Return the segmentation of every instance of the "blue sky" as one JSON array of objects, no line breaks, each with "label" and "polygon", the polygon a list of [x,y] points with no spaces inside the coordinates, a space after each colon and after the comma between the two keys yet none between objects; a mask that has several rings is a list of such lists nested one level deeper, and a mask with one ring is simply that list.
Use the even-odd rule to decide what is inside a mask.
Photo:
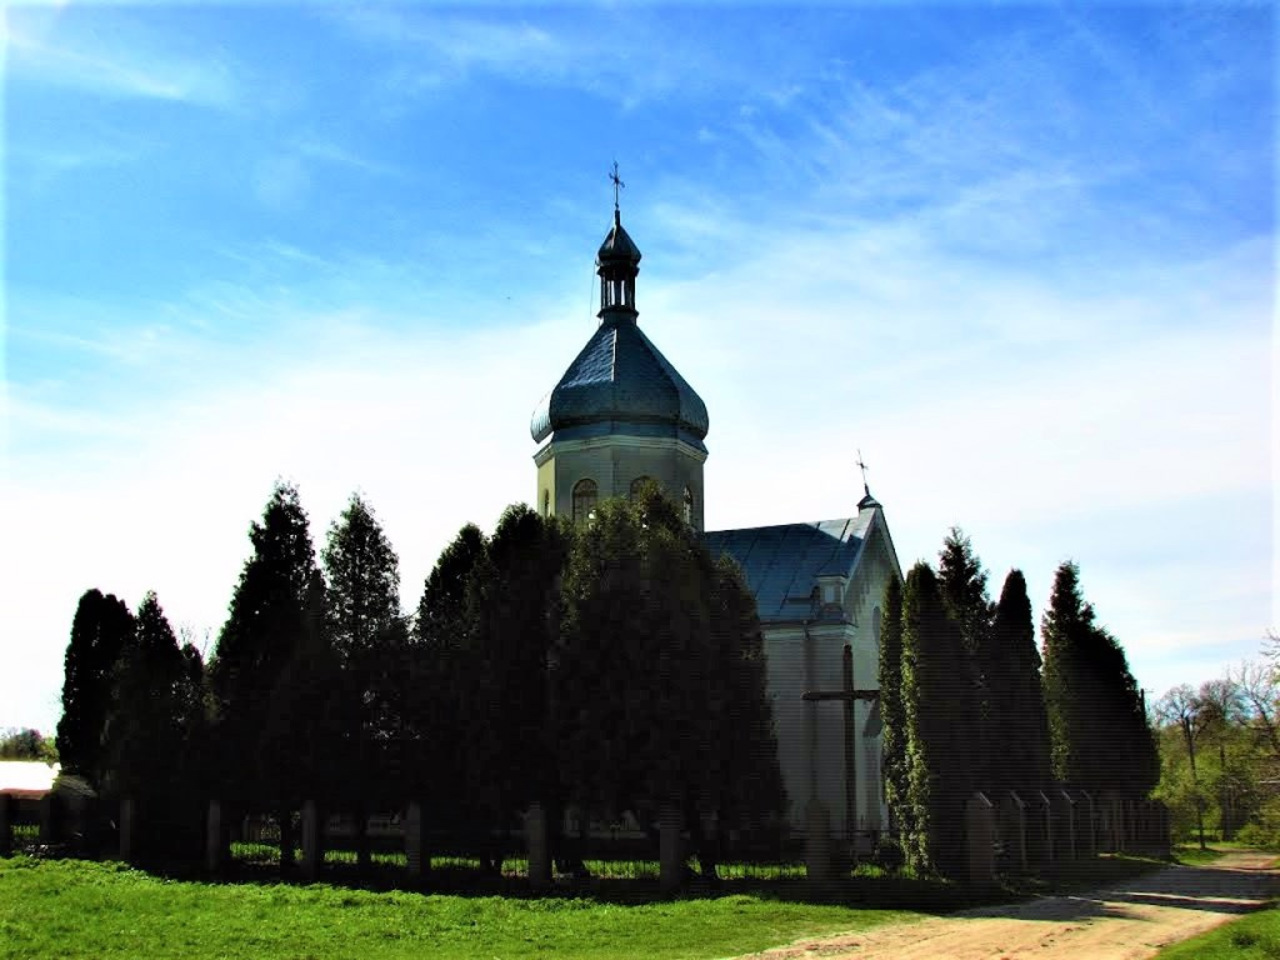
[{"label": "blue sky", "polygon": [[0,585],[0,726],[55,725],[66,637],[78,595],[93,585],[136,603],[154,588],[173,622],[210,650],[249,546],[245,533],[280,476],[298,483],[318,541],[354,489],[371,501],[402,559],[403,602],[412,605],[438,552],[465,521],[490,527],[504,506],[534,493],[528,414],[594,330],[592,257],[610,222],[609,164],[621,163],[623,220],[645,255],[637,293],[642,325],[709,405],[706,523],[714,528],[847,516],[861,493],[854,452],[861,448],[904,564],[934,556],[951,524],[967,530],[997,589],[1010,566],[1025,570],[1039,617],[1057,563],[1074,557],[1100,617],[1124,643],[1141,685],[1154,691],[1211,677],[1257,651],[1263,631],[1277,625],[1275,313],[1276,18],[1269,5],[689,5],[425,6],[69,4],[9,8],[4,45],[4,483]]}]

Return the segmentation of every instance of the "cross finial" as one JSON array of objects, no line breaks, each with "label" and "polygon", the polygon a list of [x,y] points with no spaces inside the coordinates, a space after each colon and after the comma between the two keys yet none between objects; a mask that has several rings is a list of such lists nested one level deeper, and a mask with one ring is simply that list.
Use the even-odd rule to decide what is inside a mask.
[{"label": "cross finial", "polygon": [[615,198],[615,212],[619,211],[619,192],[621,188],[625,188],[625,183],[620,179],[618,171],[619,169],[616,159],[613,163],[609,178],[613,183]]},{"label": "cross finial", "polygon": [[857,453],[857,459],[856,464],[861,470],[864,488],[864,493],[868,496],[870,496],[868,483],[867,482],[867,472],[868,468],[861,455],[860,448]]}]

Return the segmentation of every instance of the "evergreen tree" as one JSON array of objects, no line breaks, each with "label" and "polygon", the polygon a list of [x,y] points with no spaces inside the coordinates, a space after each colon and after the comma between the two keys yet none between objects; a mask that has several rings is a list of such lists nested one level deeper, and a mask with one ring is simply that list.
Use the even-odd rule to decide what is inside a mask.
[{"label": "evergreen tree", "polygon": [[1036,644],[1034,621],[1023,574],[1015,568],[1006,577],[996,609],[991,638],[989,694],[992,715],[996,722],[992,729],[991,755],[999,760],[991,767],[993,788],[999,791],[1012,789],[1024,792],[1046,789],[1052,780],[1049,728],[1040,673],[1041,659]]},{"label": "evergreen tree", "polygon": [[256,740],[256,793],[269,808],[277,811],[281,823],[282,844],[288,842],[290,814],[309,800],[316,801],[322,809],[350,796],[343,791],[365,789],[358,781],[367,772],[360,768],[349,737],[352,712],[340,660],[328,630],[323,582],[318,574],[311,578],[301,610],[296,613],[288,656],[273,680],[261,729]]},{"label": "evergreen tree", "polygon": [[[781,802],[782,790],[764,685],[763,646],[754,609],[737,573],[712,561],[700,539],[656,489],[646,489],[632,501],[604,501],[598,505],[593,519],[578,531],[565,582],[565,615],[555,687],[562,777],[570,799],[584,809],[609,818],[631,809],[644,824],[653,823],[664,804],[678,804],[695,834],[703,820],[722,812],[732,821],[778,815],[730,799],[757,790],[761,807]],[[745,729],[726,733],[735,722]]]},{"label": "evergreen tree", "polygon": [[393,756],[403,728],[403,717],[393,708],[396,698],[390,694],[401,664],[403,629],[397,626],[400,616],[398,559],[372,510],[358,494],[353,494],[339,520],[331,524],[322,556],[327,585],[327,623],[333,650],[341,669],[329,662],[318,641],[306,667],[309,671],[335,672],[343,695],[323,708],[344,748],[343,753],[352,776],[347,779],[346,803],[355,813],[359,864],[366,869],[372,859],[366,828],[369,803],[388,805],[396,802],[399,785],[391,767],[398,766]]},{"label": "evergreen tree", "polygon": [[327,586],[327,606],[330,632],[337,653],[346,666],[368,671],[368,661],[376,658],[378,640],[400,614],[398,558],[371,509],[358,494],[353,494],[340,518],[330,527],[322,557]]},{"label": "evergreen tree", "polygon": [[173,852],[194,846],[200,808],[200,795],[193,790],[194,749],[200,734],[200,679],[193,676],[188,657],[184,654],[154,592],[149,592],[139,605],[134,633],[126,642],[113,671],[113,696],[103,742],[107,756],[103,787],[110,796],[131,796],[149,825],[142,837],[149,845],[149,853]]},{"label": "evergreen tree", "polygon": [[886,586],[882,607],[879,662],[879,687],[882,724],[882,763],[884,791],[892,828],[902,837],[910,836],[912,830],[907,753],[908,731],[902,684],[903,636],[902,607],[903,599],[902,582],[892,576]]},{"label": "evergreen tree", "polygon": [[[778,756],[771,704],[767,694],[767,658],[756,603],[736,561],[726,554],[717,559],[712,574],[710,612],[711,666],[707,696],[709,729],[704,811],[714,814],[720,833],[733,829],[749,836],[760,836],[778,829],[780,816],[787,804]],[[698,855],[703,874],[713,873],[718,854],[710,838],[701,834],[701,818],[689,817],[699,846]]]},{"label": "evergreen tree", "polygon": [[1054,774],[1069,785],[1092,791],[1114,789],[1145,797],[1159,779],[1159,759],[1138,686],[1129,670],[1124,652],[1114,637],[1096,623],[1094,609],[1084,600],[1080,590],[1078,568],[1068,561],[1057,570],[1050,605],[1041,622],[1044,657],[1044,689],[1051,736]]},{"label": "evergreen tree", "polygon": [[474,677],[467,659],[474,627],[468,597],[478,566],[486,562],[486,538],[476,526],[468,523],[442,553],[425,582],[409,644],[403,681],[394,694],[398,712],[405,717],[405,786],[411,796],[429,804],[430,818],[446,827],[457,827],[470,805],[465,778],[469,735],[466,718],[474,703]]},{"label": "evergreen tree", "polygon": [[467,780],[476,797],[475,813],[493,826],[508,827],[533,799],[556,806],[558,784],[554,773],[554,751],[549,723],[548,669],[558,634],[558,583],[566,558],[568,542],[565,529],[522,504],[508,507],[485,545],[484,560],[474,566],[469,590],[470,620],[469,646],[465,653],[472,695],[466,704],[468,725]]},{"label": "evergreen tree", "polygon": [[927,563],[918,562],[909,573],[903,592],[902,688],[907,720],[907,763],[909,782],[911,833],[905,838],[904,849],[908,864],[918,872],[957,875],[964,863],[963,812],[970,786],[969,758],[973,734],[964,702],[971,694],[958,627],[947,614],[936,576]]},{"label": "evergreen tree", "polygon": [[[291,791],[272,762],[279,753],[268,745],[279,741],[281,705],[272,703],[284,671],[308,640],[308,630],[315,630],[316,598],[323,596],[323,581],[317,568],[306,515],[293,485],[278,483],[260,521],[250,527],[253,555],[247,560],[230,604],[229,616],[220,633],[210,669],[212,690],[217,719],[216,741],[220,748],[218,783],[233,800],[256,810],[285,803]],[[286,809],[280,809],[283,859],[292,858],[291,818]]]},{"label": "evergreen tree", "polygon": [[62,696],[63,710],[56,733],[57,747],[64,769],[82,776],[95,786],[100,783],[104,765],[102,739],[111,701],[114,666],[133,630],[133,618],[124,602],[109,594],[105,596],[97,589],[90,589],[79,600],[65,657],[65,670]]},{"label": "evergreen tree", "polygon": [[974,731],[973,739],[967,746],[971,790],[998,791],[1001,785],[992,781],[999,778],[995,758],[1000,756],[998,727],[1001,722],[992,699],[991,678],[1000,666],[992,662],[991,633],[994,610],[988,596],[987,575],[973,550],[971,542],[958,527],[952,527],[940,552],[938,576],[939,587],[947,614],[958,628],[958,635],[964,649],[963,666],[968,685],[967,695],[956,705],[957,712],[966,714],[962,719],[963,724]]}]

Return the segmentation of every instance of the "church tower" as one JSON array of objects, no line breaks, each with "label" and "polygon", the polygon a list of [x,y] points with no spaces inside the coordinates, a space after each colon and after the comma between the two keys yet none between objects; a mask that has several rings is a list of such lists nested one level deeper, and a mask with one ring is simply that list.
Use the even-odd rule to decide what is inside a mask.
[{"label": "church tower", "polygon": [[698,531],[704,530],[703,467],[708,452],[703,442],[709,427],[706,405],[637,325],[636,280],[642,255],[622,225],[615,194],[614,222],[595,260],[600,281],[599,327],[554,387],[541,401],[532,416],[531,433],[539,448],[533,457],[537,467],[536,503],[541,514],[571,516],[577,523],[589,517],[599,498],[628,496],[646,481],[655,481],[668,497],[683,509],[686,520]]}]

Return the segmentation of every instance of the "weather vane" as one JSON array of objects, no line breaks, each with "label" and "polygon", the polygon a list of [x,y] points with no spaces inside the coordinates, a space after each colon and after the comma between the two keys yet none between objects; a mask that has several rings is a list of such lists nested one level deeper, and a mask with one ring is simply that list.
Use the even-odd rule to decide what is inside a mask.
[{"label": "weather vane", "polygon": [[864,491],[867,496],[870,496],[868,483],[867,482],[867,472],[868,468],[861,455],[860,449],[857,450],[857,459],[856,464],[861,470],[864,487]]},{"label": "weather vane", "polygon": [[619,193],[620,189],[625,187],[625,183],[620,179],[618,171],[618,164],[616,160],[613,163],[609,178],[613,184],[615,197],[615,211],[619,211]]}]

